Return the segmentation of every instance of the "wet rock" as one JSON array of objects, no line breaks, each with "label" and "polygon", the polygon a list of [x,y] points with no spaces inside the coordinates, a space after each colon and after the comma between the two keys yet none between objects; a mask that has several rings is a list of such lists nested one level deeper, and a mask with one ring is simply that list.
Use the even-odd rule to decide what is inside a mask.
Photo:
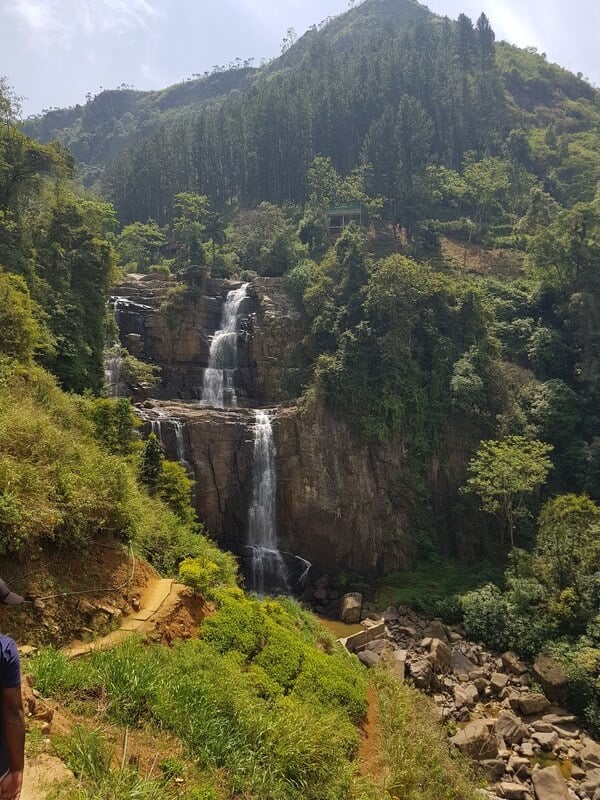
[{"label": "wet rock", "polygon": [[507,745],[519,744],[528,736],[528,728],[515,714],[507,710],[501,712],[494,727],[495,733],[503,738]]},{"label": "wet rock", "polygon": [[467,725],[454,736],[451,740],[452,744],[457,747],[462,754],[477,760],[482,760],[495,759],[498,754],[498,749],[495,737],[491,734],[490,729],[493,722],[484,720],[475,720]]},{"label": "wet rock", "polygon": [[543,694],[536,693],[527,694],[521,695],[519,699],[519,706],[521,713],[525,716],[529,716],[537,714],[543,714],[550,708],[550,704],[548,700]]},{"label": "wet rock", "polygon": [[340,615],[341,621],[348,624],[355,624],[360,622],[362,607],[362,595],[359,593],[349,593],[344,595],[341,602]]},{"label": "wet rock", "polygon": [[546,655],[541,655],[535,662],[532,668],[532,676],[535,681],[540,684],[545,694],[552,702],[563,703],[566,701],[568,678],[562,664],[556,660]]},{"label": "wet rock", "polygon": [[557,766],[553,766],[533,772],[532,777],[536,800],[570,800],[570,795],[567,784],[560,770]]}]

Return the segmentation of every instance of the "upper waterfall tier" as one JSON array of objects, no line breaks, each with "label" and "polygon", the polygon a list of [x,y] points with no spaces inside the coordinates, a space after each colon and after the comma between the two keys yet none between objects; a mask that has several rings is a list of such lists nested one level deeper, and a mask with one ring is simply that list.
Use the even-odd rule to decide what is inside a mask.
[{"label": "upper waterfall tier", "polygon": [[218,408],[238,406],[235,382],[238,363],[238,343],[240,323],[239,315],[242,305],[246,299],[249,284],[245,283],[240,288],[229,291],[223,309],[220,329],[215,332],[209,349],[209,362],[204,374],[202,401],[204,405]]},{"label": "upper waterfall tier", "polygon": [[[293,368],[293,354],[306,332],[303,318],[286,294],[283,280],[278,278],[255,278],[249,285],[195,274],[176,281],[149,276],[130,275],[123,285],[115,288],[114,294],[119,300],[116,320],[119,328],[121,345],[137,358],[160,368],[160,383],[151,395],[160,400],[204,401],[208,405],[219,407],[233,406],[234,402],[241,407],[263,407],[292,399],[301,382],[299,371]],[[133,392],[135,399],[146,399],[148,394]]]}]

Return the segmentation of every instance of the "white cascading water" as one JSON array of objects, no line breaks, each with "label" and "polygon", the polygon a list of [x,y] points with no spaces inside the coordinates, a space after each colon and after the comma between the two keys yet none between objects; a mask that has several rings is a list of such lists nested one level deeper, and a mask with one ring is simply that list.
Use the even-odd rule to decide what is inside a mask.
[{"label": "white cascading water", "polygon": [[176,440],[177,454],[177,458],[179,462],[187,467],[189,467],[188,461],[186,459],[186,451],[184,439],[184,424],[178,420],[172,419],[171,421],[174,427]]},{"label": "white cascading water", "polygon": [[209,353],[209,363],[204,375],[202,398],[203,405],[216,408],[237,407],[237,398],[234,383],[234,375],[237,365],[238,311],[247,294],[248,283],[228,293],[223,309],[220,329],[216,331],[212,340]]},{"label": "white cascading water", "polygon": [[[106,394],[111,397],[118,397],[122,394],[121,380],[121,376],[123,361],[121,344],[117,337],[116,343],[108,344],[104,356],[104,381]],[[120,312],[123,307],[127,306],[128,302],[127,298],[123,297],[113,297],[110,302],[113,311],[113,315],[118,329]]]},{"label": "white cascading water", "polygon": [[252,589],[259,594],[272,593],[290,593],[290,588],[287,570],[284,559],[277,546],[276,519],[276,488],[275,449],[271,422],[267,412],[257,410],[254,429],[253,468],[253,492],[249,515],[248,545],[251,552],[251,571]]},{"label": "white cascading water", "polygon": [[153,432],[157,438],[162,449],[163,447],[162,426],[160,417],[157,419],[153,419],[149,422],[151,422],[151,428]]}]

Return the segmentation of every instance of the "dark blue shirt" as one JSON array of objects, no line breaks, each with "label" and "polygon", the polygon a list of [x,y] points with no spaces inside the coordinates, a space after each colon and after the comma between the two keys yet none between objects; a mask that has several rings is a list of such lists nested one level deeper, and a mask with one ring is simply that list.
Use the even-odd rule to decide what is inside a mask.
[{"label": "dark blue shirt", "polygon": [[[0,690],[20,688],[21,682],[20,662],[17,645],[12,639],[4,635],[0,634]],[[9,754],[7,747],[3,724],[0,728],[0,777],[4,775],[10,768]]]}]

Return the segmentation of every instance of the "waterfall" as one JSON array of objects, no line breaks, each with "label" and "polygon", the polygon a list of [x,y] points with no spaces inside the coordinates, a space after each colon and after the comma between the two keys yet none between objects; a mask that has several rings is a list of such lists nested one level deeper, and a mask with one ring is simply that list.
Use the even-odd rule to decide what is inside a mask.
[{"label": "waterfall", "polygon": [[171,421],[173,424],[176,438],[177,458],[180,463],[189,467],[189,465],[186,459],[186,451],[184,439],[184,426],[182,422],[178,420],[172,419]]},{"label": "waterfall", "polygon": [[127,306],[128,300],[124,297],[116,296],[111,298],[110,305],[117,328],[116,337],[116,343],[111,336],[107,339],[104,355],[104,386],[106,394],[110,397],[118,397],[123,396],[123,388],[121,385],[121,376],[123,361],[122,350],[119,338],[119,320],[121,308]]},{"label": "waterfall", "polygon": [[162,427],[161,418],[155,419],[150,419],[151,427],[152,431],[156,436],[162,449],[164,450],[162,432]]},{"label": "waterfall", "polygon": [[284,559],[277,546],[276,519],[276,486],[275,451],[271,421],[267,413],[257,410],[254,427],[253,472],[254,478],[252,500],[249,512],[249,522],[248,545],[251,552],[251,571],[252,589],[261,595],[267,592],[278,593],[290,593],[290,588],[288,575]]},{"label": "waterfall", "polygon": [[214,335],[210,347],[208,368],[205,370],[203,386],[202,401],[204,405],[218,408],[237,407],[237,400],[234,383],[234,375],[237,364],[238,313],[241,304],[247,295],[248,283],[237,289],[229,292],[224,305],[219,329]]}]

